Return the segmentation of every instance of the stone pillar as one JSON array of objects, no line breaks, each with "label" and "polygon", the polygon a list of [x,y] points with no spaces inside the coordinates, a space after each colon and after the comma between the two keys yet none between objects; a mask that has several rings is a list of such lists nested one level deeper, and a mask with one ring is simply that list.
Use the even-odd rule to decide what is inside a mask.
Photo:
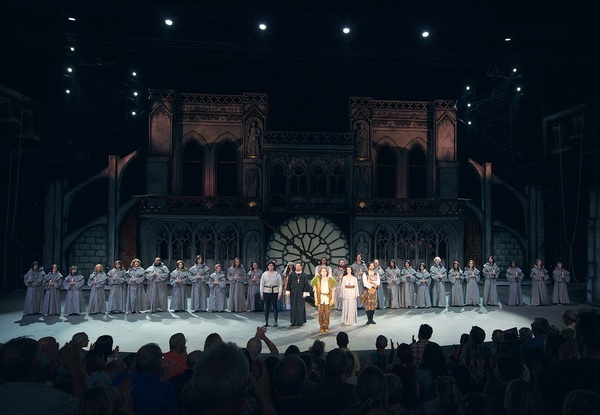
[{"label": "stone pillar", "polygon": [[170,183],[170,164],[172,156],[173,146],[173,135],[175,122],[174,103],[174,91],[161,91],[156,93],[158,96],[150,96],[155,99],[151,104],[149,123],[149,155],[147,161],[147,192],[150,194],[167,195],[169,191],[168,183]]},{"label": "stone pillar", "polygon": [[588,250],[587,254],[588,260],[588,270],[586,280],[586,303],[598,303],[600,300],[600,284],[596,281],[600,276],[600,255],[597,254],[600,247],[600,221],[598,217],[600,210],[600,189],[590,189],[589,197],[590,203],[589,207],[588,228]]}]

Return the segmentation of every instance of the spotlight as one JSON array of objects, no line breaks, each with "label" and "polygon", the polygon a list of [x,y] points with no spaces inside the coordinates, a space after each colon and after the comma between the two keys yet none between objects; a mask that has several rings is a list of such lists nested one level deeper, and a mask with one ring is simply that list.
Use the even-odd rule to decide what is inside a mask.
[{"label": "spotlight", "polygon": [[511,40],[511,38],[509,37],[507,37],[503,40],[506,42],[510,42]]},{"label": "spotlight", "polygon": [[472,125],[472,121],[467,121],[468,126],[469,125]]},{"label": "spotlight", "polygon": [[258,26],[260,30],[264,30],[263,31],[267,29],[267,25],[263,23],[260,23],[262,24],[258,24],[260,25]]},{"label": "spotlight", "polygon": [[75,48],[74,47],[70,47],[70,51],[74,52],[75,50]]},{"label": "spotlight", "polygon": [[423,33],[422,31],[422,37],[427,38],[429,36],[429,32],[428,31],[424,31]]},{"label": "spotlight", "polygon": [[173,25],[173,21],[171,19],[167,19],[166,18],[165,23],[167,26],[171,26]]},{"label": "spotlight", "polygon": [[137,76],[137,72],[133,71],[132,74],[133,77],[136,77]]},{"label": "spotlight", "polygon": [[75,17],[68,17],[68,20],[73,22],[77,20],[76,19]]},{"label": "spotlight", "polygon": [[470,90],[470,86],[466,86],[466,90],[469,91]]},{"label": "spotlight", "polygon": [[74,70],[70,67],[68,67],[67,70],[67,72],[72,73],[73,71]]},{"label": "spotlight", "polygon": [[342,30],[343,33],[345,34],[349,34],[350,32],[350,28],[348,27],[344,27]]},{"label": "spotlight", "polygon": [[134,91],[133,94],[134,96],[138,96],[138,92],[136,91]]},{"label": "spotlight", "polygon": [[516,90],[517,92],[521,92],[521,87],[517,87]]},{"label": "spotlight", "polygon": [[513,68],[512,70],[514,74],[515,73],[517,72],[517,68]]},{"label": "spotlight", "polygon": [[471,107],[471,103],[467,103],[467,107],[471,108],[469,107]]},{"label": "spotlight", "polygon": [[65,92],[66,94],[70,94],[72,92],[68,89],[66,89]]},{"label": "spotlight", "polygon": [[137,115],[136,114],[136,111],[132,111],[131,114],[133,116]]}]

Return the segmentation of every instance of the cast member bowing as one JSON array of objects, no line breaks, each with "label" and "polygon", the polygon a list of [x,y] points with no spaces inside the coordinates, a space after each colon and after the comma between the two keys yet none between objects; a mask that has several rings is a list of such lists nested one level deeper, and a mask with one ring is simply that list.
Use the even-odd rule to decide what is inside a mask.
[{"label": "cast member bowing", "polygon": [[482,273],[484,277],[485,282],[484,283],[483,304],[495,306],[498,304],[497,279],[500,274],[500,269],[495,262],[494,258],[490,255],[488,258],[488,262],[483,266]]},{"label": "cast member bowing", "polygon": [[301,263],[295,263],[295,271],[289,274],[287,279],[286,294],[289,293],[290,303],[290,320],[291,326],[300,326],[306,323],[306,319],[305,298],[309,296],[310,294],[309,276],[303,272],[303,268]]},{"label": "cast member bowing", "polygon": [[363,279],[363,292],[361,295],[361,300],[366,311],[367,321],[365,325],[374,324],[377,323],[373,320],[377,302],[377,289],[380,284],[380,280],[379,275],[375,272],[374,263],[369,263],[367,272],[363,274],[362,281]]},{"label": "cast member bowing", "polygon": [[330,314],[331,308],[335,305],[334,301],[334,289],[337,285],[336,280],[331,276],[329,267],[322,267],[320,270],[320,274],[314,277],[311,282],[314,292],[315,304],[318,304],[318,314],[319,318],[320,332],[329,332]]},{"label": "cast member bowing", "polygon": [[108,278],[101,264],[97,264],[94,268],[94,272],[90,276],[86,284],[90,287],[89,310],[89,314],[93,315],[106,312],[106,301],[105,288]]}]

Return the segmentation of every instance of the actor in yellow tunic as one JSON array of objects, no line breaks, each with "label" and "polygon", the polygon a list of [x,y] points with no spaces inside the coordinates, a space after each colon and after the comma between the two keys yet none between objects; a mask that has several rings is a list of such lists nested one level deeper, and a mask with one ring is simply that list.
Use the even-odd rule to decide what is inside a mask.
[{"label": "actor in yellow tunic", "polygon": [[318,305],[318,311],[320,328],[320,332],[329,332],[330,309],[335,306],[334,293],[334,289],[337,285],[337,281],[330,275],[330,270],[327,266],[320,269],[320,273],[312,279],[311,284],[313,287],[315,298],[315,304]]}]

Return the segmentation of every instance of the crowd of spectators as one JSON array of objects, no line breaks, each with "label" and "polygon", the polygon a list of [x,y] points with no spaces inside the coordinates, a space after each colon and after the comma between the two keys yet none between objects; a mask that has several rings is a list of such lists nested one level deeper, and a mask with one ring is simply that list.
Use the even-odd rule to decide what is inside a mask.
[{"label": "crowd of spectators", "polygon": [[335,415],[373,414],[400,415],[553,415],[600,414],[600,310],[584,309],[577,313],[568,310],[563,314],[564,328],[552,327],[545,318],[535,318],[529,328],[492,332],[488,342],[484,329],[474,326],[460,336],[460,344],[446,352],[435,340],[434,328],[424,323],[410,342],[395,342],[382,335],[376,337],[373,351],[358,354],[350,349],[348,333],[340,332],[336,335],[337,347],[327,351],[322,340],[317,340],[305,351],[292,344],[282,353],[267,335],[267,328],[257,328],[245,345],[235,345],[216,332],[207,336],[202,350],[188,351],[185,333],[175,333],[170,338],[168,351],[153,343],[142,344],[135,353],[121,353],[110,335],[100,336],[92,345],[86,333],[76,333],[70,342],[61,347],[53,337],[45,337],[38,340],[26,337],[14,338],[0,348],[0,414],[45,414],[200,415],[223,414],[256,415],[288,414]]}]

